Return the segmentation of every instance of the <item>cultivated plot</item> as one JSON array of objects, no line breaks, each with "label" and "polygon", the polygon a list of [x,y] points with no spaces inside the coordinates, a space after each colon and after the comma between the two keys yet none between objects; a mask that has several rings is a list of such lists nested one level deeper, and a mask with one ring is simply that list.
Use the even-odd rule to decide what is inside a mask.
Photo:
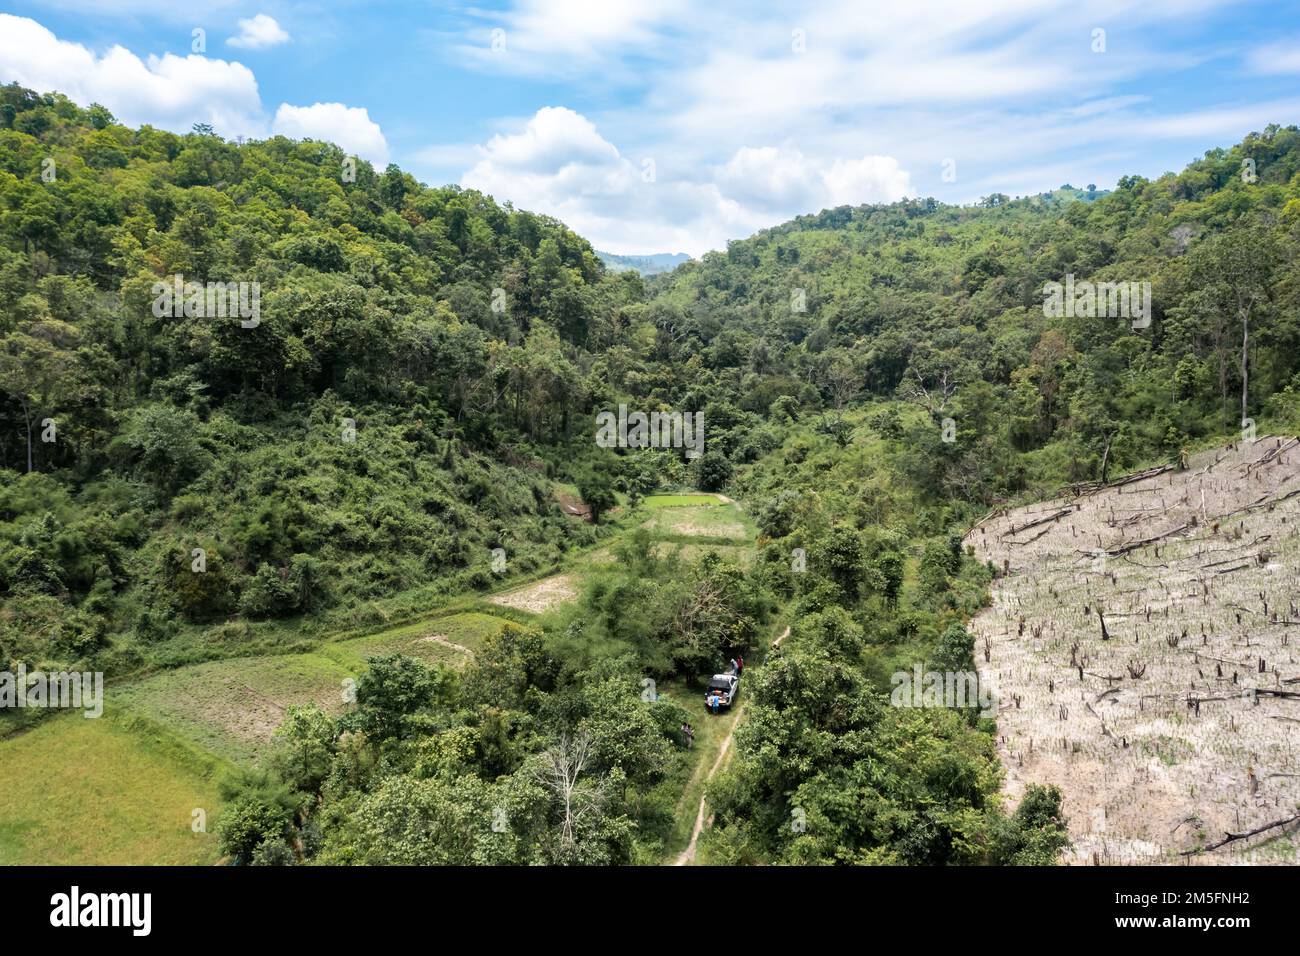
[{"label": "cultivated plot", "polygon": [[750,526],[740,509],[735,504],[718,502],[715,498],[711,504],[664,505],[653,509],[653,514],[643,525],[661,536],[672,538],[695,538],[716,539],[724,541],[744,541],[751,537]]},{"label": "cultivated plot", "polygon": [[378,633],[323,646],[320,653],[359,673],[370,657],[398,653],[431,663],[441,663],[459,667],[467,663],[485,640],[499,632],[509,621],[489,614],[466,612],[429,619]]},{"label": "cultivated plot", "polygon": [[361,671],[318,653],[222,660],[179,668],[115,690],[113,696],[118,705],[166,724],[185,738],[218,755],[240,763],[255,763],[265,752],[277,727],[283,722],[289,706],[316,703],[329,713],[339,713],[345,708],[346,681],[355,679]]},{"label": "cultivated plot", "polygon": [[534,614],[540,614],[560,604],[576,599],[579,592],[579,580],[575,575],[565,573],[551,576],[521,587],[491,596],[487,600],[494,604]]}]

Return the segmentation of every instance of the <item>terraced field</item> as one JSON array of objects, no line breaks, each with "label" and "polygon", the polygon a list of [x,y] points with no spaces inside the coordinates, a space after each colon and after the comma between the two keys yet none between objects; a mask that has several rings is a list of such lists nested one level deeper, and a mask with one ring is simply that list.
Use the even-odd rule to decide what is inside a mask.
[{"label": "terraced field", "polygon": [[359,668],[348,667],[320,653],[267,657],[237,658],[194,665],[170,671],[112,690],[113,708],[144,715],[170,728],[185,739],[238,764],[254,764],[260,759],[290,705],[316,703],[329,712],[338,713],[344,708],[343,683],[358,676]]},{"label": "terraced field", "polygon": [[556,575],[488,598],[491,603],[532,614],[541,614],[560,604],[573,600],[578,596],[578,582],[574,576],[568,573]]},{"label": "terraced field", "polygon": [[654,509],[673,507],[712,507],[726,502],[721,496],[710,494],[697,494],[695,495],[649,495],[642,501],[645,508]]},{"label": "terraced field", "polygon": [[678,541],[664,541],[656,545],[655,554],[662,559],[674,555],[681,560],[689,562],[697,561],[708,552],[715,552],[727,561],[746,566],[752,564],[755,559],[755,552],[749,544],[709,544],[685,543]]},{"label": "terraced field", "polygon": [[508,621],[503,618],[481,612],[465,612],[428,619],[359,638],[328,644],[321,648],[321,653],[359,674],[369,657],[385,654],[399,653],[431,663],[441,663],[453,666],[463,665],[488,637],[495,635]]},{"label": "terraced field", "polygon": [[735,503],[705,496],[673,496],[692,499],[689,503],[678,503],[674,501],[652,505],[652,515],[643,525],[666,540],[693,542],[741,543],[751,539],[754,533],[752,522]]}]

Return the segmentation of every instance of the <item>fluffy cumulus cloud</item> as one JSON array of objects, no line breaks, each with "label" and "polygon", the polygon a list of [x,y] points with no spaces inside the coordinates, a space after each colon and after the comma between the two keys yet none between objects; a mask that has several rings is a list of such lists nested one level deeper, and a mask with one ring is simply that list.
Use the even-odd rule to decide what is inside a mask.
[{"label": "fluffy cumulus cloud", "polygon": [[[148,124],[185,133],[196,123],[209,123],[223,136],[265,137],[268,133],[330,141],[382,167],[389,162],[389,146],[379,125],[369,117],[368,110],[337,103],[319,103],[309,106],[280,105],[272,121],[267,118],[253,72],[243,64],[197,55],[177,56],[171,53],[142,59],[118,44],[99,55],[81,44],[61,40],[35,20],[0,13],[0,82],[14,81],[41,92],[58,91],[83,105],[98,101],[126,125]],[[275,33],[256,23],[262,15],[241,23],[245,36],[258,36],[266,46]],[[272,19],[265,17],[277,31],[281,30]]]},{"label": "fluffy cumulus cloud", "polygon": [[827,190],[827,205],[832,206],[894,201],[915,194],[908,173],[900,167],[898,160],[889,156],[869,155],[854,159],[837,158],[822,174],[822,180]]},{"label": "fluffy cumulus cloud", "polygon": [[30,19],[0,14],[0,80],[16,82],[39,91],[58,91],[83,104],[97,102],[109,108],[122,122],[132,125],[148,123],[171,129],[187,130],[193,123],[208,122],[225,135],[259,135],[265,130],[265,123],[255,75],[242,64],[197,55],[179,56],[170,53],[143,59],[117,44],[99,56],[80,44],[62,41],[42,25]]},{"label": "fluffy cumulus cloud", "polygon": [[[1293,115],[1291,91],[1273,90],[1273,101],[1245,111],[1263,95],[1240,87],[1300,72],[1300,41],[1283,33],[1269,46],[1236,49],[1244,67],[1237,87],[1225,89],[1222,71],[1208,84],[1205,64],[1237,0],[985,0],[979,3],[921,0],[900,4],[865,4],[858,0],[809,0],[795,8],[769,0],[650,4],[620,0],[594,6],[577,0],[506,0],[502,8],[473,17],[462,44],[447,47],[465,66],[499,75],[544,79],[546,100],[577,106],[597,123],[572,112],[561,121],[544,109],[517,132],[491,140],[466,166],[462,182],[561,217],[613,251],[641,252],[722,247],[726,240],[822,207],[931,195],[952,202],[971,202],[988,193],[1031,194],[1071,181],[1110,183],[1129,172],[1156,176],[1199,152]],[[1161,84],[1174,73],[1205,83],[1200,100],[1165,105]],[[425,149],[429,166],[452,166],[463,145]],[[657,182],[640,181],[640,162],[648,155],[658,160]],[[1172,27],[1200,32],[1205,43],[1169,42]],[[531,169],[509,159],[508,150],[530,157]],[[678,247],[656,240],[664,236],[684,235]],[[597,148],[581,161],[564,152]],[[1098,50],[1098,28],[1105,30],[1105,50]],[[621,205],[622,225],[611,216]]]},{"label": "fluffy cumulus cloud", "polygon": [[238,20],[239,34],[227,39],[226,44],[240,48],[257,50],[272,47],[288,42],[291,38],[275,19],[265,14],[260,13],[251,18],[246,18]]},{"label": "fluffy cumulus cloud", "polygon": [[494,136],[481,150],[480,166],[486,169],[498,169],[517,174],[548,174],[557,170],[563,171],[576,167],[598,168],[618,164],[619,151],[601,136],[587,118],[567,108],[545,107],[538,111],[517,134]]},{"label": "fluffy cumulus cloud", "polygon": [[628,157],[604,137],[587,117],[565,107],[544,107],[514,133],[496,135],[477,150],[477,158],[460,183],[526,208],[554,215],[609,252],[630,253],[670,250],[697,254],[801,213],[841,204],[894,201],[912,193],[909,178],[894,159],[878,155],[819,162],[792,148],[744,147],[724,164],[695,171],[659,165],[653,157]]},{"label": "fluffy cumulus cloud", "polygon": [[336,143],[346,151],[369,161],[381,168],[387,165],[389,158],[389,147],[379,125],[372,120],[365,108],[349,107],[339,103],[318,103],[303,107],[282,104],[277,111],[273,125],[273,132],[295,139],[313,139]]},{"label": "fluffy cumulus cloud", "polygon": [[828,162],[809,158],[797,148],[761,147],[741,147],[717,173],[716,180],[729,196],[752,208],[787,215],[792,210],[811,212],[833,206],[895,201],[913,194],[909,175],[893,157],[872,155],[855,158],[838,157]]}]

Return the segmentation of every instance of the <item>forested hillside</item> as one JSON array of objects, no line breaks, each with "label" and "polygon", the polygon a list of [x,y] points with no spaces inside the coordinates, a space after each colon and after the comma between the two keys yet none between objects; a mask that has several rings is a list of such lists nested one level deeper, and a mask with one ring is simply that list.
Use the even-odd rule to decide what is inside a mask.
[{"label": "forested hillside", "polygon": [[[106,112],[6,87],[0,141],[0,295],[3,317],[0,363],[0,466],[6,469],[0,516],[0,586],[8,596],[0,633],[0,657],[69,662],[138,643],[164,642],[182,624],[314,613],[441,580],[449,592],[485,581],[492,548],[504,548],[514,570],[526,571],[592,534],[561,515],[546,478],[574,478],[592,449],[583,441],[572,456],[554,450],[586,431],[587,416],[606,388],[591,351],[614,340],[621,315],[643,297],[636,275],[606,279],[588,244],[555,221],[511,209],[470,191],[424,188],[392,166],[381,174],[327,144],[278,140],[240,146],[199,130],[188,136],[117,126]],[[260,321],[253,329],[231,319],[153,315],[154,283],[178,275],[187,280],[260,283]],[[192,549],[206,551],[206,574],[191,574]]]},{"label": "forested hillside", "polygon": [[[741,407],[760,412],[783,393],[834,411],[868,399],[904,398],[929,412],[934,425],[908,434],[912,471],[934,494],[984,501],[1034,485],[1099,477],[1101,467],[1122,468],[1241,427],[1243,316],[1250,329],[1248,418],[1293,413],[1300,358],[1300,281],[1295,270],[1300,209],[1300,132],[1272,127],[1232,148],[1213,151],[1181,172],[1150,181],[1130,176],[1093,202],[1069,201],[1071,190],[1011,201],[1005,196],[987,196],[979,208],[956,208],[921,200],[884,207],[843,207],[799,218],[680,268],[656,288],[654,320],[680,337],[695,337],[703,363],[743,376]],[[1153,313],[1148,329],[1118,319],[1044,318],[1044,285],[1070,275],[1079,280],[1151,282]],[[939,423],[946,416],[956,424],[956,441],[942,444]],[[881,420],[886,433],[897,431],[892,411]]]},{"label": "forested hillside", "polygon": [[[681,706],[731,654],[751,656],[734,760],[710,795],[717,821],[700,846],[703,862],[1050,863],[1065,841],[1057,793],[1031,787],[1019,808],[1002,806],[992,719],[969,708],[891,708],[890,675],[917,665],[972,671],[975,645],[964,624],[984,603],[994,571],[963,549],[961,535],[993,502],[1179,457],[1195,444],[1240,432],[1244,417],[1294,429],[1300,392],[1300,131],[1274,128],[1156,181],[1128,178],[1107,194],[1057,193],[960,209],[925,200],[825,211],[761,233],[652,279],[607,271],[588,243],[558,222],[456,187],[428,188],[394,166],[379,172],[328,144],[279,138],[249,143],[120,126],[106,110],[10,86],[0,90],[0,654],[7,667],[96,667],[118,682],[208,660],[303,651],[341,630],[363,631],[559,565],[585,546],[605,543],[569,605],[493,632],[457,667],[385,655],[371,661],[346,709],[290,708],[271,757],[228,782],[221,853],[241,863],[655,863],[681,844],[679,797],[696,759],[679,727],[706,718]],[[594,415],[622,403],[646,411],[703,412],[707,450],[599,448]],[[1150,325],[1112,318],[1044,318],[1043,286],[1067,278],[1152,283]],[[184,281],[259,284],[257,319],[157,313],[157,284]],[[745,509],[667,528],[645,496],[692,489],[729,494]],[[676,701],[645,692],[646,680],[679,689]],[[791,637],[768,654],[769,636],[785,622]]]}]

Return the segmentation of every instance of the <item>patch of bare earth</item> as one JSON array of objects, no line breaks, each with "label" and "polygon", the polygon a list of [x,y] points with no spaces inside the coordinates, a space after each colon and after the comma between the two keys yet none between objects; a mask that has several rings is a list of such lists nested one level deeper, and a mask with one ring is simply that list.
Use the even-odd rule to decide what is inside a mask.
[{"label": "patch of bare earth", "polygon": [[746,530],[743,524],[736,522],[722,522],[694,521],[689,516],[676,514],[656,517],[646,524],[651,529],[684,536],[728,538],[742,540],[746,537]]},{"label": "patch of bare earth", "polygon": [[237,681],[228,679],[226,683],[229,696],[224,707],[202,708],[207,711],[205,715],[224,730],[242,740],[251,741],[269,741],[276,729],[284,721],[287,714],[287,707]]},{"label": "patch of bare earth", "polygon": [[267,743],[286,718],[289,706],[315,704],[334,715],[342,711],[341,698],[334,684],[308,687],[274,697],[249,685],[236,676],[222,676],[212,684],[198,689],[175,711],[186,717],[211,723],[240,740],[255,743]]},{"label": "patch of bare earth", "polygon": [[418,639],[423,642],[434,643],[472,658],[474,654],[471,649],[460,644],[452,641],[444,635],[438,634],[434,634]]},{"label": "patch of bare earth", "polygon": [[982,678],[993,683],[999,695],[998,742],[1011,798],[1017,799],[1029,782],[1060,786],[1074,846],[1069,863],[1295,863],[1300,791],[1300,447],[1296,439],[1270,437],[1193,457],[1184,471],[1171,466],[985,518],[966,538],[980,557],[1005,572],[993,588],[993,605],[971,622]]},{"label": "patch of bare earth", "polygon": [[496,604],[532,613],[540,614],[558,604],[575,599],[578,594],[574,577],[568,574],[559,574],[507,592],[489,597],[489,601]]},{"label": "patch of bare earth", "polygon": [[557,490],[553,496],[566,514],[590,522],[592,518],[590,507],[578,497]]}]

